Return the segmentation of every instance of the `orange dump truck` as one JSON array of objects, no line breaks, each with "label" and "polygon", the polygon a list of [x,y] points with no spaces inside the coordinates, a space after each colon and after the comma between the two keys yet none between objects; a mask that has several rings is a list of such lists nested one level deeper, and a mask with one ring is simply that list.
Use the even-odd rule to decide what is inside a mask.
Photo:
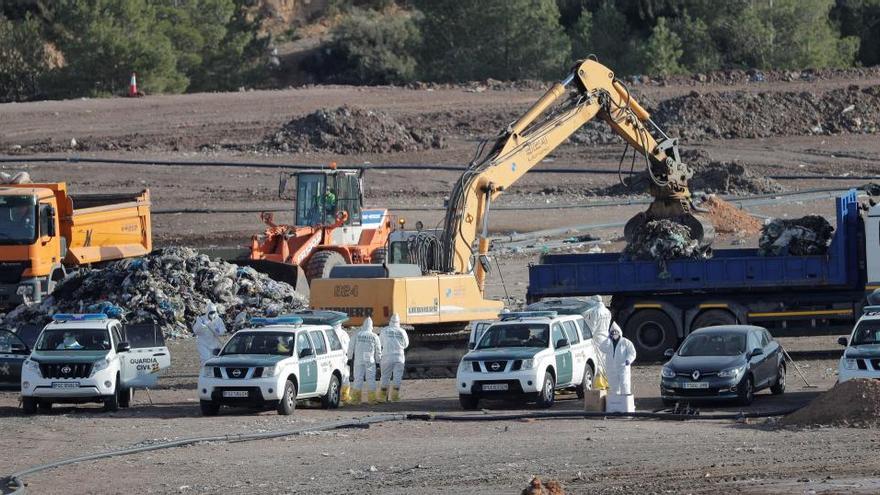
[{"label": "orange dump truck", "polygon": [[152,249],[149,190],[127,194],[105,194],[69,195],[65,183],[30,184],[0,184],[0,307],[7,308],[23,302],[38,302],[53,291],[57,283],[65,277],[69,270],[88,265],[148,254]]}]

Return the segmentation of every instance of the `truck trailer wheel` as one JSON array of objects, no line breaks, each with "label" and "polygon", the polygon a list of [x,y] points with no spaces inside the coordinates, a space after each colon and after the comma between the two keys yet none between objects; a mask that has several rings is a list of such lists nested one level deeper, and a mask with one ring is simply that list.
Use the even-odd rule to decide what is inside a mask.
[{"label": "truck trailer wheel", "polygon": [[724,325],[732,325],[737,323],[736,317],[729,311],[721,309],[710,309],[699,314],[694,320],[691,326],[691,331],[706,327]]},{"label": "truck trailer wheel", "polygon": [[306,271],[306,275],[309,281],[316,279],[328,278],[331,271],[334,266],[347,264],[342,255],[334,251],[320,251],[312,255],[307,264]]},{"label": "truck trailer wheel", "polygon": [[635,346],[638,357],[648,360],[658,360],[662,358],[666,349],[674,347],[678,339],[676,328],[670,317],[660,310],[652,309],[638,310],[627,320],[624,330],[625,335]]}]

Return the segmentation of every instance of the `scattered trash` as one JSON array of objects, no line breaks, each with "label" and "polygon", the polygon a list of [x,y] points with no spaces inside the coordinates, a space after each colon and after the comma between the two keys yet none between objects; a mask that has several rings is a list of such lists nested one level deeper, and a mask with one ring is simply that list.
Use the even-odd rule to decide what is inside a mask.
[{"label": "scattered trash", "polygon": [[600,240],[600,238],[590,234],[584,234],[582,235],[574,236],[567,238],[562,241],[564,243],[578,243],[594,241]]},{"label": "scattered trash", "polygon": [[824,217],[817,215],[808,215],[801,218],[789,220],[776,218],[763,227],[759,241],[759,251],[762,255],[770,256],[793,255],[797,256],[825,254],[830,243],[834,229]]},{"label": "scattered trash", "polygon": [[639,229],[634,232],[632,242],[625,247],[622,253],[623,260],[655,260],[660,262],[665,273],[665,261],[684,258],[701,259],[711,258],[711,249],[707,247],[701,247],[698,241],[692,238],[690,228],[674,219],[662,219],[647,222]]},{"label": "scattered trash", "polygon": [[322,109],[290,121],[279,130],[265,139],[263,145],[273,150],[289,152],[325,151],[343,154],[368,153],[382,153],[419,150],[444,147],[443,136],[426,130],[408,129],[386,113],[354,107],[344,106],[332,110]]},{"label": "scattered trash", "polygon": [[533,477],[526,488],[521,491],[521,495],[564,495],[564,490],[561,484],[555,480],[551,480],[543,484],[538,477]]},{"label": "scattered trash", "polygon": [[246,325],[250,316],[274,316],[303,308],[307,301],[288,284],[275,281],[249,267],[242,267],[220,260],[212,259],[189,248],[171,247],[155,251],[148,256],[117,261],[99,269],[83,270],[72,275],[63,281],[52,295],[39,304],[22,305],[8,313],[3,322],[12,327],[21,324],[42,324],[48,322],[54,313],[79,313],[102,312],[130,323],[156,322],[167,337],[188,337],[193,322],[204,310],[209,301],[215,303],[224,315],[227,326],[236,329]]}]

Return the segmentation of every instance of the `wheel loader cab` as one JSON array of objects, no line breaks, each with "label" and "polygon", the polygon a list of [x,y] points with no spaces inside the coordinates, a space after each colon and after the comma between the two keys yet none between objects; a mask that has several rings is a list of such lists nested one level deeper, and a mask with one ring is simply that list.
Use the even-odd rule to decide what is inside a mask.
[{"label": "wheel loader cab", "polygon": [[[344,226],[356,226],[361,224],[362,218],[362,198],[361,177],[359,172],[354,170],[330,170],[324,171],[312,171],[297,173],[296,208],[295,226],[306,226],[333,225],[341,213],[345,214]],[[282,190],[286,181],[282,178]]]}]

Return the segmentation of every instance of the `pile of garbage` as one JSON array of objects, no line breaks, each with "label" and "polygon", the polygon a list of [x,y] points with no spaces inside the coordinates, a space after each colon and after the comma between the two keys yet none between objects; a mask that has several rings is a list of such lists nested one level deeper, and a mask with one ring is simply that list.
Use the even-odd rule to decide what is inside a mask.
[{"label": "pile of garbage", "polygon": [[819,396],[801,409],[781,419],[781,424],[791,426],[815,426],[824,425],[875,428],[880,426],[880,381],[865,379],[855,379],[839,383],[829,390]]},{"label": "pile of garbage", "polygon": [[383,153],[420,150],[443,147],[444,143],[441,135],[419,129],[408,129],[386,113],[354,107],[344,106],[332,110],[322,109],[290,121],[277,131],[264,139],[263,146],[275,151],[292,152],[330,152],[342,154],[373,153]]},{"label": "pile of garbage", "polygon": [[249,267],[242,267],[220,260],[216,260],[185,247],[171,247],[156,251],[144,257],[116,261],[100,269],[83,270],[64,280],[52,295],[39,304],[22,305],[7,314],[3,321],[5,325],[13,327],[23,324],[45,324],[56,313],[88,313],[101,312],[129,323],[145,323],[154,322],[160,326],[167,338],[189,336],[193,321],[204,312],[208,303],[213,302],[224,316],[228,327],[236,329],[244,327],[251,316],[275,316],[304,308],[307,301],[288,284],[275,281]]},{"label": "pile of garbage", "polygon": [[834,229],[824,217],[817,215],[808,215],[801,218],[788,220],[784,219],[774,219],[763,227],[759,241],[759,251],[762,255],[770,256],[793,255],[797,256],[812,255],[821,255],[826,253],[830,244]]},{"label": "pile of garbage", "polygon": [[719,138],[756,138],[776,136],[817,135],[849,133],[867,134],[880,132],[880,86],[861,87],[856,84],[845,88],[840,88],[818,93],[805,91],[799,92],[765,92],[759,93],[740,91],[702,94],[694,91],[686,95],[666,100],[660,103],[653,115],[654,120],[669,134],[692,139]]},{"label": "pile of garbage", "polygon": [[711,257],[711,250],[707,247],[701,246],[697,239],[692,237],[690,228],[683,223],[675,219],[661,219],[647,222],[634,232],[632,239],[623,250],[622,254],[623,260],[651,260],[660,262],[665,274],[665,262],[669,260],[686,258],[695,259],[706,259]]}]

